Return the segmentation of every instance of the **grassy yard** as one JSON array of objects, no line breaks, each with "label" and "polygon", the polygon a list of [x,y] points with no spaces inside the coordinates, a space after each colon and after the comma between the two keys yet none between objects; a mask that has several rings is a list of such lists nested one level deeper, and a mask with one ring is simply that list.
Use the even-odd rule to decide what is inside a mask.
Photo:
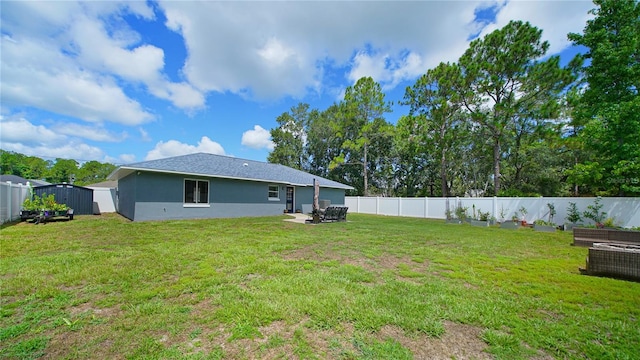
[{"label": "grassy yard", "polygon": [[75,220],[38,225],[23,223],[3,227],[0,234],[0,358],[32,358],[261,359],[294,358],[371,359],[547,359],[552,358],[637,359],[640,352],[640,283],[579,275],[578,267],[584,267],[587,249],[570,246],[571,234],[450,225],[433,220],[351,215],[348,223],[305,225],[281,221],[285,217],[132,223],[116,215],[77,216]]}]

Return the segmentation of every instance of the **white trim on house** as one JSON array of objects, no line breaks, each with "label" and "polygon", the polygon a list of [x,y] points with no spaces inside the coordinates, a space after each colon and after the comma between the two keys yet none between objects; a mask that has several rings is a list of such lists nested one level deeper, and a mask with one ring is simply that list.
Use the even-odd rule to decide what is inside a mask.
[{"label": "white trim on house", "polygon": [[212,206],[208,203],[183,203],[183,208],[209,208]]}]

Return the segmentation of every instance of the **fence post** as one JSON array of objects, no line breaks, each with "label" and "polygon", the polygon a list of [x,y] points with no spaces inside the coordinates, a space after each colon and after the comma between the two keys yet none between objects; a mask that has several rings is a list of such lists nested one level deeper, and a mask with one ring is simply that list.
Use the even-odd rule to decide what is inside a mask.
[{"label": "fence post", "polygon": [[402,198],[400,197],[396,198],[398,199],[398,216],[402,216]]},{"label": "fence post", "polygon": [[8,213],[8,220],[9,222],[13,221],[13,211],[12,207],[13,197],[13,186],[11,181],[7,181],[8,185],[9,185],[8,200],[8,207],[7,205]]},{"label": "fence post", "polygon": [[379,198],[380,197],[376,196],[376,215],[379,215]]},{"label": "fence post", "polygon": [[356,209],[356,213],[359,213],[360,211],[360,196],[357,196],[357,202]]},{"label": "fence post", "polygon": [[428,208],[428,197],[425,196],[424,201],[424,218],[428,218],[429,213]]},{"label": "fence post", "polygon": [[494,196],[493,199],[493,218],[497,220],[498,219],[497,201],[497,196]]}]

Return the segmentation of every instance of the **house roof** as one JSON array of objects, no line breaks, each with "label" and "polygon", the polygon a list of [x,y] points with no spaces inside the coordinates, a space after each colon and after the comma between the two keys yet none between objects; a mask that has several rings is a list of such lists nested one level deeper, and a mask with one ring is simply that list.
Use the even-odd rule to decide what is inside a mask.
[{"label": "house roof", "polygon": [[92,184],[85,185],[85,187],[96,188],[116,188],[117,186],[117,181],[112,181],[104,181]]},{"label": "house roof", "polygon": [[118,180],[136,171],[147,171],[211,177],[266,182],[300,186],[313,186],[313,179],[317,179],[322,187],[343,189],[347,190],[353,187],[314,175],[279,164],[273,164],[226,156],[203,153],[185,155],[136,163],[120,166],[109,175],[108,180]]},{"label": "house roof", "polygon": [[8,181],[15,184],[21,184],[26,185],[26,184],[28,180],[25,179],[19,176],[10,174],[2,174],[4,175],[0,175],[0,182],[8,182]]},{"label": "house roof", "polygon": [[8,174],[2,174],[4,175],[0,175],[0,182],[5,182],[9,181],[14,184],[20,184],[25,185],[29,182],[31,186],[39,186],[49,184],[49,183],[43,180],[26,179],[22,177],[16,175]]}]

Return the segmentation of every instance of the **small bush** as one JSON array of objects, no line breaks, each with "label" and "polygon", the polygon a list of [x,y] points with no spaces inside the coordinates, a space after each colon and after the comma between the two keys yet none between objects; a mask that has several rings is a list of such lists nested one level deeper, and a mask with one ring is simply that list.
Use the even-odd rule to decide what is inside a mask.
[{"label": "small bush", "polygon": [[60,204],[55,201],[55,194],[43,194],[43,196],[34,195],[32,199],[27,199],[23,202],[22,209],[30,211],[41,211],[45,210],[60,211],[65,211],[69,208],[64,204]]},{"label": "small bush", "polygon": [[578,211],[576,203],[572,202],[569,202],[569,205],[567,209],[567,216],[566,218],[569,222],[574,224],[582,220],[582,217],[579,211]]}]

